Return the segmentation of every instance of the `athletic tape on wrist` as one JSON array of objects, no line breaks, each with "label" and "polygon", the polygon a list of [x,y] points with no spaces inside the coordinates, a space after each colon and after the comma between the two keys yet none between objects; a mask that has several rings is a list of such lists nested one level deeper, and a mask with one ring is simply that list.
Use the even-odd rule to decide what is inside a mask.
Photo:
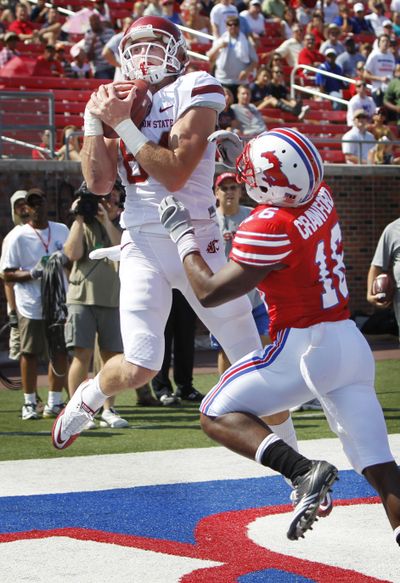
[{"label": "athletic tape on wrist", "polygon": [[118,124],[114,129],[124,142],[132,154],[135,156],[139,151],[149,140],[134,124],[131,119],[125,119]]},{"label": "athletic tape on wrist", "polygon": [[194,252],[200,252],[200,250],[196,239],[194,233],[190,232],[185,234],[179,239],[177,243],[177,247],[180,258],[182,262],[187,255]]},{"label": "athletic tape on wrist", "polygon": [[104,134],[103,130],[103,126],[101,120],[93,115],[88,109],[85,109],[84,116],[84,136],[100,136]]}]

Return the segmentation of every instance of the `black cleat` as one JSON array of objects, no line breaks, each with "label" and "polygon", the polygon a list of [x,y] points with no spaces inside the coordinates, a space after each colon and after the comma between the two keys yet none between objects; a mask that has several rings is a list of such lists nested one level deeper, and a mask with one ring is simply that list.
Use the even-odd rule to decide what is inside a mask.
[{"label": "black cleat", "polygon": [[312,467],[307,473],[299,477],[294,485],[296,494],[296,503],[293,516],[286,536],[291,540],[296,540],[304,537],[304,533],[309,530],[317,518],[319,506],[329,491],[332,485],[337,478],[338,471],[336,467],[324,461],[312,461]]}]

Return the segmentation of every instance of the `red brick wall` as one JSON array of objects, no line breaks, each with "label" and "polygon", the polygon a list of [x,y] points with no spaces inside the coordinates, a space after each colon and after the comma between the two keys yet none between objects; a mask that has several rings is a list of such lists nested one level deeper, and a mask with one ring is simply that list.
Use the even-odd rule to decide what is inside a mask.
[{"label": "red brick wall", "polygon": [[[400,167],[361,167],[338,165],[331,165],[326,167],[325,173],[327,182],[331,186],[341,221],[345,247],[345,258],[349,288],[351,297],[351,307],[352,313],[357,310],[371,312],[369,305],[365,300],[367,271],[379,237],[385,225],[400,216]],[[42,188],[47,192],[50,202],[50,212],[52,220],[58,220],[57,202],[65,196],[66,184],[74,188],[78,187],[82,179],[79,164],[72,162],[67,163],[55,161],[38,162],[31,160],[0,160],[0,238],[2,239],[11,227],[9,197],[17,189],[28,189],[35,186]],[[5,319],[5,309],[3,289],[0,285],[0,325]]]},{"label": "red brick wall", "polygon": [[344,242],[347,277],[351,300],[351,311],[360,310],[370,313],[373,311],[365,299],[366,293],[366,280],[369,267],[377,242],[384,227],[390,222],[400,217],[400,167],[381,168],[365,167],[351,168],[340,166],[327,168],[327,180],[333,191],[336,204],[340,219]]}]

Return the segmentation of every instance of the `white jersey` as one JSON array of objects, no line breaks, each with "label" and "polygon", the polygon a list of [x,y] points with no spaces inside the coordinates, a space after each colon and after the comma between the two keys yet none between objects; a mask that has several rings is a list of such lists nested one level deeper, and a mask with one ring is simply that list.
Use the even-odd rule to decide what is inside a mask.
[{"label": "white jersey", "polygon": [[[223,90],[218,81],[206,72],[192,72],[180,77],[154,94],[152,107],[141,128],[142,133],[156,144],[167,145],[169,133],[176,121],[191,107],[209,107],[220,113],[225,107],[225,98]],[[118,172],[126,189],[125,209],[121,218],[121,226],[128,228],[153,223],[159,224],[158,205],[169,192],[161,183],[148,175],[139,165],[121,140],[119,153]],[[186,183],[182,190],[174,192],[174,196],[184,204],[194,220],[209,219],[215,215],[214,205],[213,182],[215,166],[215,144],[209,144],[202,159]]]},{"label": "white jersey", "polygon": [[[56,251],[62,250],[69,233],[67,226],[61,223],[49,221],[49,226],[45,229],[34,229],[31,225],[27,224],[18,228],[7,247],[3,265],[3,269],[20,269],[28,271],[34,268],[38,261],[44,256],[49,256]],[[41,285],[40,280],[31,280],[33,281],[16,282],[14,286],[17,309],[20,314],[26,318],[40,320],[42,316]]]}]

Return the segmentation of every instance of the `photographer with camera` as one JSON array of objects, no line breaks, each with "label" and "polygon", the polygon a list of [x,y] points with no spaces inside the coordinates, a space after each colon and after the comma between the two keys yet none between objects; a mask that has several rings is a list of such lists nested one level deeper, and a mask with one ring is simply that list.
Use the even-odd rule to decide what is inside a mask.
[{"label": "photographer with camera", "polygon": [[[88,377],[97,335],[100,355],[103,362],[123,351],[120,329],[119,310],[119,285],[118,264],[107,259],[93,261],[89,259],[89,254],[92,250],[119,244],[121,239],[121,231],[117,225],[121,209],[121,200],[124,188],[117,183],[110,194],[101,198],[89,192],[84,181],[78,190],[71,210],[74,216],[69,235],[64,247],[64,252],[72,263],[67,299],[68,317],[65,329],[65,337],[67,348],[73,350],[73,356],[69,371],[69,391],[71,397],[79,385]],[[100,425],[116,428],[128,427],[128,422],[120,417],[113,407],[114,397],[105,402],[101,417]],[[92,429],[97,426],[91,420],[85,429]]]},{"label": "photographer with camera", "polygon": [[[48,220],[48,211],[47,198],[44,192],[37,188],[32,188],[25,195],[25,208],[29,216],[28,221],[17,230],[8,243],[4,259],[3,272],[5,282],[14,282],[14,288],[20,338],[20,360],[22,383],[24,394],[24,404],[22,408],[22,420],[39,419],[37,407],[37,386],[38,364],[40,359],[49,357],[49,343],[47,337],[47,324],[43,314],[43,299],[41,281],[44,274],[45,266],[55,254],[60,254],[68,235],[68,228],[63,224]],[[51,358],[48,369],[49,389],[47,402],[43,411],[43,417],[56,417],[64,406],[61,393],[65,384],[68,361],[65,347],[52,347]]]}]

